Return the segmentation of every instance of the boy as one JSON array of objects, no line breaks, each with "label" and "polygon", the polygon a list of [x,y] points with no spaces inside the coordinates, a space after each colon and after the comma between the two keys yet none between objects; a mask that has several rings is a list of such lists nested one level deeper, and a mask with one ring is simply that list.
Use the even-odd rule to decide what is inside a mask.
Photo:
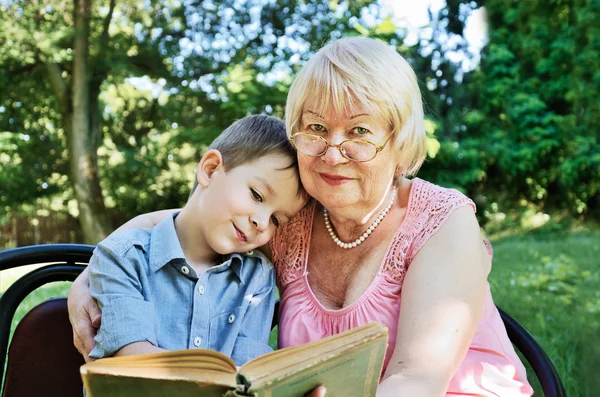
[{"label": "boy", "polygon": [[273,265],[257,248],[267,243],[277,227],[291,219],[305,204],[306,198],[299,181],[295,151],[287,139],[284,122],[274,117],[259,115],[246,117],[229,126],[212,144],[197,166],[194,188],[184,208],[150,229],[136,229],[115,233],[99,243],[90,262],[90,288],[102,311],[102,323],[95,340],[95,347],[89,356],[93,358],[123,355],[152,353],[161,351],[200,348],[217,350],[229,356],[239,365],[272,350],[268,345],[273,312],[275,281]]}]

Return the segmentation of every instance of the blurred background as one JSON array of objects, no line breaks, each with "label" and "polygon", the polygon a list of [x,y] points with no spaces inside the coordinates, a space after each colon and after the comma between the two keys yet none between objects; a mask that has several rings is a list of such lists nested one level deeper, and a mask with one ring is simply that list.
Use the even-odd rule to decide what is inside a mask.
[{"label": "blurred background", "polygon": [[[418,176],[444,186],[457,188],[476,201],[480,223],[496,250],[490,282],[495,301],[532,332],[554,361],[570,396],[598,396],[600,361],[600,23],[600,2],[592,0],[446,0],[354,0],[143,0],[0,0],[0,249],[33,244],[60,242],[96,243],[122,223],[140,213],[183,206],[187,198],[196,165],[207,145],[231,122],[248,114],[265,113],[283,117],[287,90],[299,68],[319,47],[333,39],[351,35],[371,36],[389,44],[410,61],[420,81],[427,116],[428,158]],[[34,299],[43,299],[69,287],[60,285],[38,293]],[[0,294],[11,284],[13,276],[1,275]]]}]

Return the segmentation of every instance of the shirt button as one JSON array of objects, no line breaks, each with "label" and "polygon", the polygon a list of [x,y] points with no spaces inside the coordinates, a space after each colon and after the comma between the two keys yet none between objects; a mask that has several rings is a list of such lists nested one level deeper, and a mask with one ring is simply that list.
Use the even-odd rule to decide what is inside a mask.
[{"label": "shirt button", "polygon": [[205,290],[203,285],[199,285],[198,287],[198,291],[201,295],[204,294]]},{"label": "shirt button", "polygon": [[188,275],[189,273],[189,268],[187,266],[183,266],[181,267],[181,271],[184,275]]},{"label": "shirt button", "polygon": [[198,347],[201,344],[202,340],[200,337],[195,337],[193,342],[194,346]]},{"label": "shirt button", "polygon": [[247,252],[247,255],[252,255],[255,253],[253,252],[255,251],[251,250]]},{"label": "shirt button", "polygon": [[235,315],[233,314],[232,313],[229,317],[228,321],[230,324],[234,322],[235,320]]}]

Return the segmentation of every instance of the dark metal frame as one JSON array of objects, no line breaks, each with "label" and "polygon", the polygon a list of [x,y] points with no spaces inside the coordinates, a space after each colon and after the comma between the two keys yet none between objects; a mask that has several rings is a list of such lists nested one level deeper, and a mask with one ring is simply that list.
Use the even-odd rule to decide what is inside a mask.
[{"label": "dark metal frame", "polygon": [[[0,271],[21,266],[45,263],[53,263],[34,270],[18,279],[0,298],[0,386],[3,386],[3,369],[5,363],[11,324],[15,312],[19,304],[30,292],[47,283],[58,281],[73,281],[85,268],[93,252],[94,246],[78,244],[48,244],[23,247],[0,252]],[[517,349],[521,351],[532,367],[540,383],[545,397],[566,397],[566,393],[557,372],[550,359],[531,334],[521,325],[503,310],[498,308],[510,339]],[[276,325],[279,306],[279,300],[276,304],[275,315],[272,325]]]},{"label": "dark metal frame", "polygon": [[28,294],[46,283],[61,281],[72,281],[87,267],[81,263],[87,264],[92,254],[94,246],[77,244],[50,244],[21,247],[0,252],[0,271],[27,265],[51,263],[47,266],[40,267],[26,274],[13,283],[0,298],[0,389],[3,389],[4,381],[4,369],[12,320],[19,305]]},{"label": "dark metal frame", "polygon": [[558,374],[551,360],[532,335],[519,323],[502,309],[498,308],[508,334],[509,338],[513,344],[523,355],[530,364],[534,371],[540,383],[545,397],[566,397],[566,392]]}]

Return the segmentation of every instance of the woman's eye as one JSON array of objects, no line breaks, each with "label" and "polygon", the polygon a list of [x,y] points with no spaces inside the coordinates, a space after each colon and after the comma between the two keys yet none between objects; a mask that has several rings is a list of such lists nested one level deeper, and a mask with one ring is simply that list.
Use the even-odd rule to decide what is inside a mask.
[{"label": "woman's eye", "polygon": [[315,131],[319,132],[324,130],[324,127],[322,125],[318,124],[311,124],[310,123],[309,128],[311,131]]},{"label": "woman's eye", "polygon": [[251,189],[251,193],[253,197],[256,201],[261,202],[263,201],[263,199],[259,192],[256,190],[252,188]]},{"label": "woman's eye", "polygon": [[355,131],[358,135],[364,135],[369,133],[370,132],[367,128],[361,127],[357,127],[356,126]]},{"label": "woman's eye", "polygon": [[276,216],[272,215],[271,218],[271,220],[276,227],[278,228],[280,225],[280,223]]}]

